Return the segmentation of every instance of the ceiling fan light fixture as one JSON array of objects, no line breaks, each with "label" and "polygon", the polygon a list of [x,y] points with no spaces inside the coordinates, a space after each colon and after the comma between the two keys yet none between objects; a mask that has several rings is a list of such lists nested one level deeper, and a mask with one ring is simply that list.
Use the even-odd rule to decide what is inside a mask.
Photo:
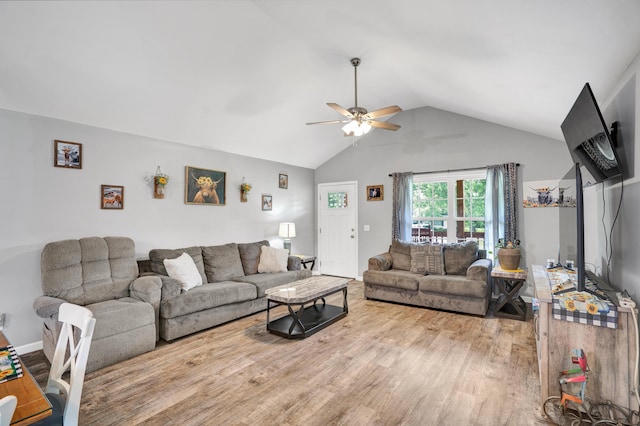
[{"label": "ceiling fan light fixture", "polygon": [[343,132],[347,135],[361,136],[367,133],[371,130],[371,125],[367,122],[358,123],[356,120],[352,120],[344,126],[342,128]]}]

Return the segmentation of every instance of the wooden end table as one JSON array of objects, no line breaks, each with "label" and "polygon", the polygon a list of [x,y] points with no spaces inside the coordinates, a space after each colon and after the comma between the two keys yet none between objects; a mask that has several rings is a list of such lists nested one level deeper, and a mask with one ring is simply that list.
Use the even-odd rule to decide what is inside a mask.
[{"label": "wooden end table", "polygon": [[[305,255],[293,255],[295,256],[299,258],[300,258],[302,266],[306,269],[313,270],[313,269],[315,265],[316,258],[315,256]],[[312,265],[308,268],[307,269],[307,264],[311,263],[310,264]]]},{"label": "wooden end table", "polygon": [[526,321],[527,311],[526,304],[519,294],[520,289],[522,288],[527,278],[527,269],[511,270],[504,270],[498,265],[492,269],[491,275],[498,288],[500,294],[494,308],[494,316],[498,317],[502,317]]}]

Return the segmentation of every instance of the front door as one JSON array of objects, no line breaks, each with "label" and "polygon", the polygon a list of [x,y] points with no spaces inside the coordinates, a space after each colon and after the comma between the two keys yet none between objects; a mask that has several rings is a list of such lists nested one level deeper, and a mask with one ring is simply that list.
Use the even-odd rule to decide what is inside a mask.
[{"label": "front door", "polygon": [[358,245],[357,224],[357,182],[341,182],[341,183],[318,184],[318,236],[319,270],[321,274],[353,278],[357,277],[357,249]]}]

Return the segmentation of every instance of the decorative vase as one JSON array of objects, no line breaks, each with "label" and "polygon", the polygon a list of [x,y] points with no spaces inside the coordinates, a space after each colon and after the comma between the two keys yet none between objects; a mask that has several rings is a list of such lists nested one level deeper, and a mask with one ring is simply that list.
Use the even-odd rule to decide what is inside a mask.
[{"label": "decorative vase", "polygon": [[521,253],[520,248],[500,248],[497,253],[498,259],[499,264],[502,269],[509,270],[514,270],[518,269],[521,257]]},{"label": "decorative vase", "polygon": [[164,193],[164,185],[162,185],[154,181],[154,198],[161,199],[163,199],[165,194]]},{"label": "decorative vase", "polygon": [[240,193],[241,196],[240,201],[243,202],[247,202],[247,192],[243,190],[241,190]]}]

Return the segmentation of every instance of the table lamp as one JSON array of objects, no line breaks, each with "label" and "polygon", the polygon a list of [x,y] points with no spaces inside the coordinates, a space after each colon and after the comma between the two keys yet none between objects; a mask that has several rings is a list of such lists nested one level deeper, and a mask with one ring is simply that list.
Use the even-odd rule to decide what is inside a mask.
[{"label": "table lamp", "polygon": [[279,237],[284,238],[284,248],[288,250],[291,255],[291,242],[290,238],[294,237],[296,236],[295,223],[280,223],[279,228]]}]

